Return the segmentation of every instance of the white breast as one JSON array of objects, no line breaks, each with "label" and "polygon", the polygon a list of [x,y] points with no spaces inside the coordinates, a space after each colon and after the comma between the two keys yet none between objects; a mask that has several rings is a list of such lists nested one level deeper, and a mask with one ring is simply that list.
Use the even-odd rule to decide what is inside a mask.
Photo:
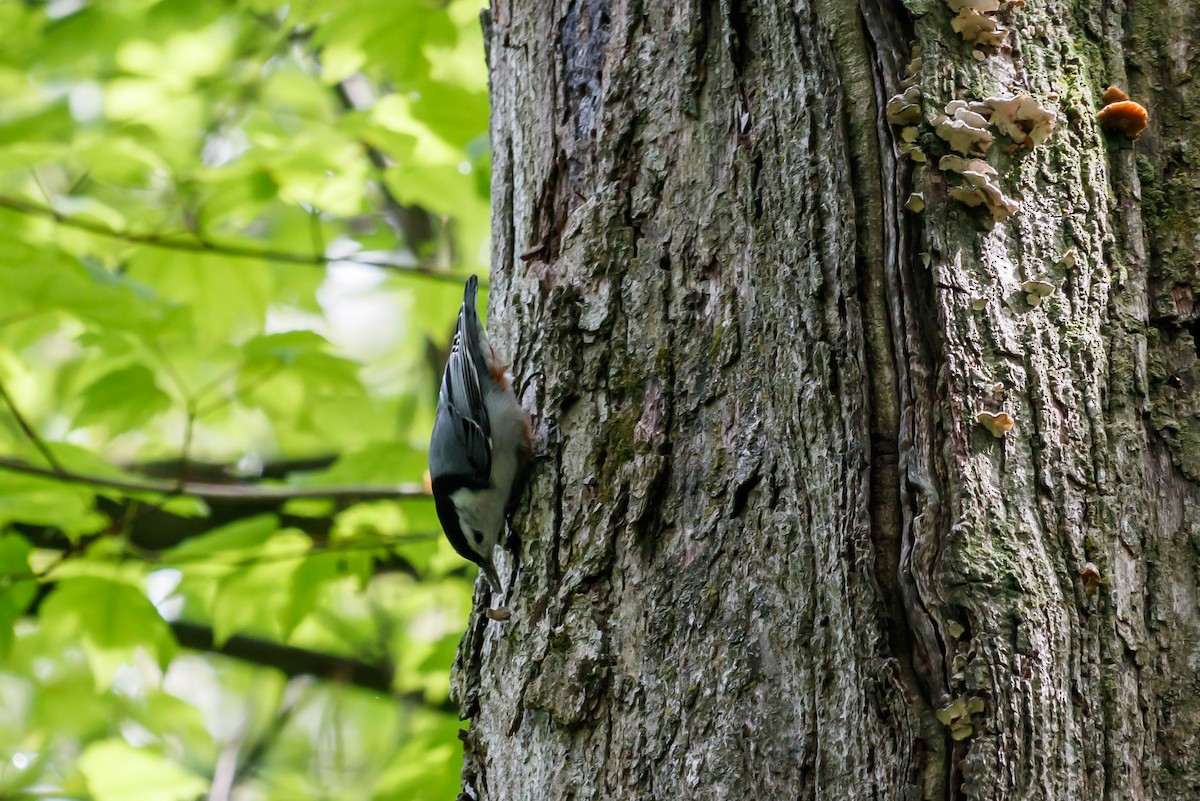
[{"label": "white breast", "polygon": [[518,466],[518,454],[525,425],[525,413],[518,404],[511,387],[502,392],[490,392],[485,398],[491,430],[492,463],[490,476],[491,488],[480,492],[473,492],[465,489],[454,492],[451,496],[463,528],[482,533],[483,543],[471,542],[472,546],[484,553],[489,553],[501,538],[505,527],[505,512]]}]

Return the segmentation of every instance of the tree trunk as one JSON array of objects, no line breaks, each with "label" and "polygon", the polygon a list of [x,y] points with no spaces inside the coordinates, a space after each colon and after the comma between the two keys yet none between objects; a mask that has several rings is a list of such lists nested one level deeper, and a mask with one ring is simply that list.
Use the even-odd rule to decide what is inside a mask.
[{"label": "tree trunk", "polygon": [[[981,14],[1008,31],[996,46],[962,41],[951,9],[935,0],[648,2],[613,0],[496,4],[485,18],[492,84],[493,208],[492,335],[520,380],[542,370],[525,391],[545,450],[516,521],[525,549],[507,623],[474,616],[461,647],[454,683],[466,717],[465,796],[490,799],[1180,799],[1200,797],[1200,364],[1195,350],[1200,316],[1200,149],[1196,6],[1188,0],[1152,0],[1136,7],[1050,0]],[[932,119],[951,101],[1026,94],[1057,118],[1044,144],[991,120],[990,184],[1016,203],[1012,217],[963,204],[973,177],[938,166],[951,150]],[[1138,140],[1099,128],[1095,116],[1110,82],[1150,109],[1151,129]],[[905,91],[906,74],[921,93],[913,132],[888,121],[888,99]],[[1016,426],[996,437],[976,420],[981,412],[1010,414]],[[923,193],[925,212],[906,211],[911,192]]]}]

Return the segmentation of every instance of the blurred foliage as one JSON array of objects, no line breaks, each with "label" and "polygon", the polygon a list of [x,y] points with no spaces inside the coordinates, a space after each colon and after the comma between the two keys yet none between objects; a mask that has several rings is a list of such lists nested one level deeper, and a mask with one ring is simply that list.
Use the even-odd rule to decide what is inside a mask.
[{"label": "blurred foliage", "polygon": [[468,273],[487,273],[487,90],[477,0],[344,0],[196,2],[192,0],[0,2],[0,798],[94,799],[98,801],[449,799],[457,793],[461,753],[447,676],[470,605],[474,575],[446,546],[423,488],[425,452],[440,359]]}]

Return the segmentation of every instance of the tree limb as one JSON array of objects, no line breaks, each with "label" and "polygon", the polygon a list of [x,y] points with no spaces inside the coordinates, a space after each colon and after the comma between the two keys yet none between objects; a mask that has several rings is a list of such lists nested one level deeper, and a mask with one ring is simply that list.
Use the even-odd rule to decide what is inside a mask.
[{"label": "tree limb", "polygon": [[463,279],[457,274],[430,269],[425,267],[404,265],[389,261],[365,258],[334,258],[321,253],[308,254],[226,243],[219,243],[199,238],[183,239],[157,233],[142,233],[118,229],[90,220],[63,214],[50,206],[6,195],[0,195],[0,207],[19,213],[51,220],[60,225],[125,242],[171,250],[213,254],[236,258],[247,258],[291,264],[323,267],[335,262],[375,267],[430,280],[461,284]]},{"label": "tree limb", "polygon": [[[393,667],[389,664],[373,664],[352,658],[324,653],[235,634],[219,646],[215,645],[212,628],[184,621],[174,621],[169,624],[179,644],[187,649],[222,655],[252,664],[277,669],[289,677],[308,676],[383,693],[392,694]],[[448,702],[431,703],[420,693],[407,693],[399,696],[405,700],[442,711],[454,711],[455,707]]]},{"label": "tree limb", "polygon": [[61,467],[57,469],[36,465],[14,457],[0,456],[0,469],[48,478],[67,483],[79,484],[128,492],[139,492],[169,495],[185,495],[232,504],[282,502],[301,499],[326,499],[349,502],[404,498],[423,498],[429,495],[423,486],[413,483],[387,485],[311,486],[263,486],[251,484],[227,484],[187,481],[182,482],[147,479],[117,478],[79,473]]}]

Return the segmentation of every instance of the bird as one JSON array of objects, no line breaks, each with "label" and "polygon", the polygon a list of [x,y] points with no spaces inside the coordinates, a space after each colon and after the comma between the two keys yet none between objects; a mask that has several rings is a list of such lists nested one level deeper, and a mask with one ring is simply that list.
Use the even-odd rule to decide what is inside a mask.
[{"label": "bird", "polygon": [[428,463],[435,509],[446,536],[455,551],[481,568],[494,594],[503,589],[493,560],[493,550],[503,540],[514,551],[509,591],[515,578],[520,542],[510,523],[513,508],[519,499],[532,452],[532,418],[519,402],[506,366],[491,343],[477,313],[478,278],[474,274],[467,280],[448,359],[442,377],[430,443]]}]

